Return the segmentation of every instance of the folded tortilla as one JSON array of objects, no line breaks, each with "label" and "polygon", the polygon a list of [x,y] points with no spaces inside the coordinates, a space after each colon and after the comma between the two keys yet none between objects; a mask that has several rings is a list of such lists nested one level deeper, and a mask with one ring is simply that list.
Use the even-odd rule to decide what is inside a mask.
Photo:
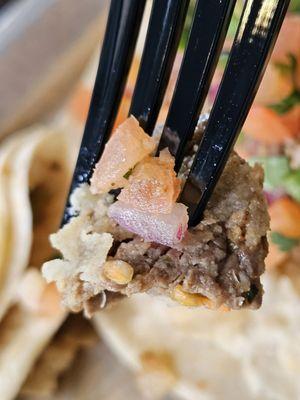
[{"label": "folded tortilla", "polygon": [[[5,190],[1,191],[0,203],[1,217],[4,221],[1,225],[0,245],[3,249],[0,264],[0,268],[2,279],[2,288],[0,292],[0,320],[13,301],[16,290],[16,284],[20,279],[31,258],[38,267],[52,252],[47,240],[48,233],[58,225],[61,211],[67,189],[71,169],[67,154],[68,148],[67,135],[59,131],[38,127],[34,127],[19,133],[10,138],[2,147],[2,153],[0,157],[0,184],[5,185]],[[42,207],[44,215],[36,216],[36,203],[31,209],[32,194],[39,189],[44,197]],[[55,200],[51,205],[46,202],[52,196]],[[47,186],[41,187],[41,182],[45,182]],[[43,256],[36,256],[39,251]]]},{"label": "folded tortilla", "polygon": [[[7,189],[8,187],[8,182],[7,165],[11,151],[15,144],[10,142],[3,145],[0,150],[0,290],[2,290],[4,281],[5,280],[7,255],[9,250],[10,228],[10,213],[8,193]],[[1,305],[0,307],[0,320],[1,318]]]},{"label": "folded tortilla", "polygon": [[0,398],[3,400],[14,399],[18,392],[27,375],[34,364],[36,359],[55,333],[65,318],[66,314],[63,310],[59,313],[49,316],[43,316],[24,311],[21,307],[16,306],[10,310],[6,317],[1,323],[0,342]]},{"label": "folded tortilla", "polygon": [[202,308],[192,309],[167,305],[155,298],[142,294],[136,295],[119,303],[110,309],[103,310],[94,317],[95,327],[122,362],[136,372],[142,389],[150,399],[160,398],[168,393],[174,394],[180,398],[188,400],[223,400],[292,399],[300,399],[300,384],[299,380],[300,366],[299,330],[300,324],[300,297],[288,275],[277,276],[267,272],[263,279],[265,290],[264,302],[260,310],[255,311],[245,310],[226,312],[211,312]]},{"label": "folded tortilla", "polygon": [[[67,312],[60,307],[51,307],[57,293],[43,281],[39,271],[41,263],[53,256],[48,240],[48,235],[57,228],[64,204],[73,165],[70,157],[72,144],[69,140],[69,135],[61,130],[36,126],[13,135],[2,145],[0,153],[0,190],[0,216],[1,220],[0,231],[0,400],[9,400],[15,397],[39,355],[67,316]],[[29,275],[28,265],[32,265],[35,279],[30,280],[23,278]],[[21,283],[26,280],[26,292],[20,293],[24,288]]]},{"label": "folded tortilla", "polygon": [[78,315],[70,315],[54,337],[51,342],[40,356],[27,378],[21,390],[20,394],[27,399],[43,398],[54,394],[58,387],[58,379],[61,374],[69,368],[80,350],[89,348],[95,345],[99,340],[95,332],[90,323]]}]

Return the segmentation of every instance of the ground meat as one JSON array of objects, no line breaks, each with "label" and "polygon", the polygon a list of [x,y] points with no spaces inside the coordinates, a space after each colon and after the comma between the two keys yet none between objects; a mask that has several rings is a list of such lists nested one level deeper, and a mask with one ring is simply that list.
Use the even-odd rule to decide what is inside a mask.
[{"label": "ground meat", "polygon": [[115,259],[120,259],[127,262],[133,266],[135,272],[132,281],[124,287],[119,289],[121,293],[128,295],[144,291],[159,294],[169,292],[179,284],[189,293],[197,293],[205,296],[212,300],[216,307],[224,304],[233,309],[244,307],[256,308],[260,306],[262,297],[262,286],[259,279],[264,270],[264,262],[268,249],[266,238],[266,234],[269,224],[265,201],[262,194],[262,183],[263,177],[261,169],[257,167],[252,168],[237,155],[233,153],[204,215],[204,219],[197,227],[190,229],[184,240],[174,249],[152,243],[146,243],[141,239],[137,237],[128,242],[121,243],[115,255]]},{"label": "ground meat", "polygon": [[[260,166],[251,167],[233,151],[205,211],[203,220],[196,227],[189,229],[184,238],[175,248],[147,242],[135,235],[124,230],[108,217],[107,210],[113,199],[112,195],[101,197],[91,194],[87,184],[74,193],[73,206],[78,215],[51,239],[56,248],[62,252],[64,259],[51,261],[42,268],[47,281],[56,281],[58,288],[62,292],[65,305],[74,311],[84,310],[89,315],[118,298],[142,292],[170,297],[180,302],[187,295],[186,305],[204,304],[214,308],[225,306],[231,309],[250,308],[258,308],[261,303],[263,290],[260,281],[260,277],[264,270],[264,260],[268,251],[266,236],[269,226],[269,218],[263,192],[263,172]],[[109,261],[120,260],[126,263],[126,271],[130,270],[131,277],[124,282],[105,275],[104,263],[100,263],[100,259]],[[189,144],[190,155],[185,161],[181,173],[184,177],[192,161],[203,126],[202,123],[196,133],[196,141]]]}]

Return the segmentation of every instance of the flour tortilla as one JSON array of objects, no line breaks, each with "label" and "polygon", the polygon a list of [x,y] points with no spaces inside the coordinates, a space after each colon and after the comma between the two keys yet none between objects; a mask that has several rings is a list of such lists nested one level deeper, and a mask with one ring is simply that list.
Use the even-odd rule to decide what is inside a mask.
[{"label": "flour tortilla", "polygon": [[[26,162],[22,163],[22,167],[17,172],[15,166],[15,160],[19,158],[18,149],[24,146],[21,152],[28,151],[26,144],[26,140],[23,134],[11,138],[2,149],[5,153],[5,161],[0,180],[1,179],[6,181],[6,185],[5,191],[7,211],[6,236],[6,256],[2,268],[3,273],[2,275],[3,279],[0,294],[0,321],[12,303],[15,295],[15,288],[23,273],[28,263],[31,246],[31,229],[32,231],[30,204],[27,194],[28,179],[26,173],[28,176],[28,166]],[[17,187],[13,186],[16,180],[15,174],[17,174]],[[14,193],[18,190],[18,194]]]},{"label": "flour tortilla", "polygon": [[[1,226],[2,236],[7,240],[1,246],[6,247],[5,262],[1,265],[2,287],[0,293],[0,320],[12,303],[16,293],[15,288],[29,262],[33,241],[32,231],[33,227],[33,219],[30,201],[30,191],[42,178],[50,185],[44,166],[49,160],[65,165],[63,172],[65,182],[59,190],[65,196],[67,189],[67,180],[71,169],[68,163],[66,135],[56,130],[39,127],[34,127],[14,135],[5,145],[2,149],[3,155],[3,167],[0,171],[0,184],[5,184],[5,196],[2,200],[7,209],[2,212],[6,217],[5,224]],[[61,217],[57,215],[56,220]],[[43,252],[44,248],[38,250]]]},{"label": "flour tortilla", "polygon": [[[9,242],[10,236],[10,212],[8,194],[8,183],[7,164],[14,146],[14,143],[9,142],[2,146],[0,150],[0,291],[3,286],[6,273],[5,267],[10,244]],[[0,312],[0,320],[1,318],[1,310]]]},{"label": "flour tortilla", "polygon": [[[12,169],[12,161],[25,140],[25,132],[12,136],[2,143],[0,149],[0,229],[0,292],[6,284],[5,280],[7,280],[6,273],[9,269],[11,262],[10,258],[12,253],[12,240],[13,231],[12,226],[12,221],[11,190],[10,191],[12,174],[14,173]],[[0,320],[3,315],[3,311],[5,311],[5,307],[0,307]],[[22,211],[29,211],[26,203],[25,203]],[[1,291],[0,293],[0,300],[1,298]],[[2,303],[1,299],[0,303]]]},{"label": "flour tortilla", "polygon": [[95,346],[99,339],[96,333],[88,321],[84,319],[80,314],[70,315],[59,330],[49,345],[39,358],[32,369],[23,386],[20,393],[21,397],[23,396],[27,399],[43,398],[54,394],[58,387],[58,379],[62,373],[69,369],[74,362],[78,352]]},{"label": "flour tortilla", "polygon": [[[35,266],[36,274],[40,274],[39,267],[43,261],[53,254],[48,241],[48,234],[56,229],[59,223],[68,187],[73,164],[70,155],[74,155],[68,134],[56,129],[37,126],[12,135],[1,147],[0,154],[0,190],[0,216],[4,222],[0,229],[1,257],[0,318],[0,400],[9,400],[15,397],[39,355],[47,345],[68,314],[64,309],[58,309],[48,315],[29,310],[20,301],[19,291],[21,282],[29,265]],[[27,288],[31,294],[37,288]]]},{"label": "flour tortilla", "polygon": [[7,400],[14,399],[26,377],[33,366],[38,356],[49,342],[66,317],[66,313],[63,310],[55,315],[48,316],[42,316],[27,312],[15,305],[9,312],[1,323],[0,336],[0,400]]},{"label": "flour tortilla", "polygon": [[[265,296],[262,308],[256,311],[243,310],[236,312],[223,313],[218,311],[213,312],[203,309],[185,309],[164,304],[159,300],[146,295],[137,295],[120,303],[109,310],[102,310],[94,319],[95,327],[120,359],[140,376],[147,373],[142,366],[142,355],[150,351],[159,354],[165,351],[172,357],[177,374],[177,381],[164,389],[163,395],[167,391],[180,398],[191,400],[252,400],[283,400],[300,398],[300,349],[299,342],[300,316],[300,296],[294,289],[289,278],[285,276],[275,277],[269,274],[264,277]],[[148,394],[150,399],[154,398],[152,389]]]}]

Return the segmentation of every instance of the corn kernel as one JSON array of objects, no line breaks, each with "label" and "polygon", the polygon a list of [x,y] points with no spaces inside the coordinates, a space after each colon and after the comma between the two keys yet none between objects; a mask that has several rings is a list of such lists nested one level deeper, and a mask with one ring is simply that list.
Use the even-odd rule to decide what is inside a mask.
[{"label": "corn kernel", "polygon": [[106,278],[118,284],[128,284],[132,279],[134,271],[133,267],[129,264],[128,263],[121,260],[110,260],[105,262],[102,268],[103,274]]},{"label": "corn kernel", "polygon": [[173,290],[171,293],[171,298],[176,301],[182,305],[190,307],[205,306],[212,307],[212,301],[206,297],[202,295],[199,294],[189,293],[183,290],[182,285],[178,284]]}]

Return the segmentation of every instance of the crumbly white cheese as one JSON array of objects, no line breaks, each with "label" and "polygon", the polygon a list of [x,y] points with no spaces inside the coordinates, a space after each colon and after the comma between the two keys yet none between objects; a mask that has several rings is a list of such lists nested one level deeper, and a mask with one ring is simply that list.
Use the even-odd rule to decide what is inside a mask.
[{"label": "crumbly white cheese", "polygon": [[[55,282],[59,291],[62,293],[63,301],[66,306],[74,311],[78,311],[84,307],[84,302],[102,292],[103,288],[103,281],[101,277],[101,267],[105,262],[109,251],[113,242],[113,238],[112,234],[106,232],[109,224],[109,220],[106,214],[110,200],[110,196],[92,196],[86,184],[75,192],[71,199],[74,210],[80,211],[80,215],[71,219],[71,221],[55,234],[51,235],[50,239],[53,247],[61,252],[63,259],[55,259],[44,263],[42,271],[44,276],[48,282]],[[98,221],[95,225],[94,217]],[[93,215],[90,214],[93,209]]]}]

